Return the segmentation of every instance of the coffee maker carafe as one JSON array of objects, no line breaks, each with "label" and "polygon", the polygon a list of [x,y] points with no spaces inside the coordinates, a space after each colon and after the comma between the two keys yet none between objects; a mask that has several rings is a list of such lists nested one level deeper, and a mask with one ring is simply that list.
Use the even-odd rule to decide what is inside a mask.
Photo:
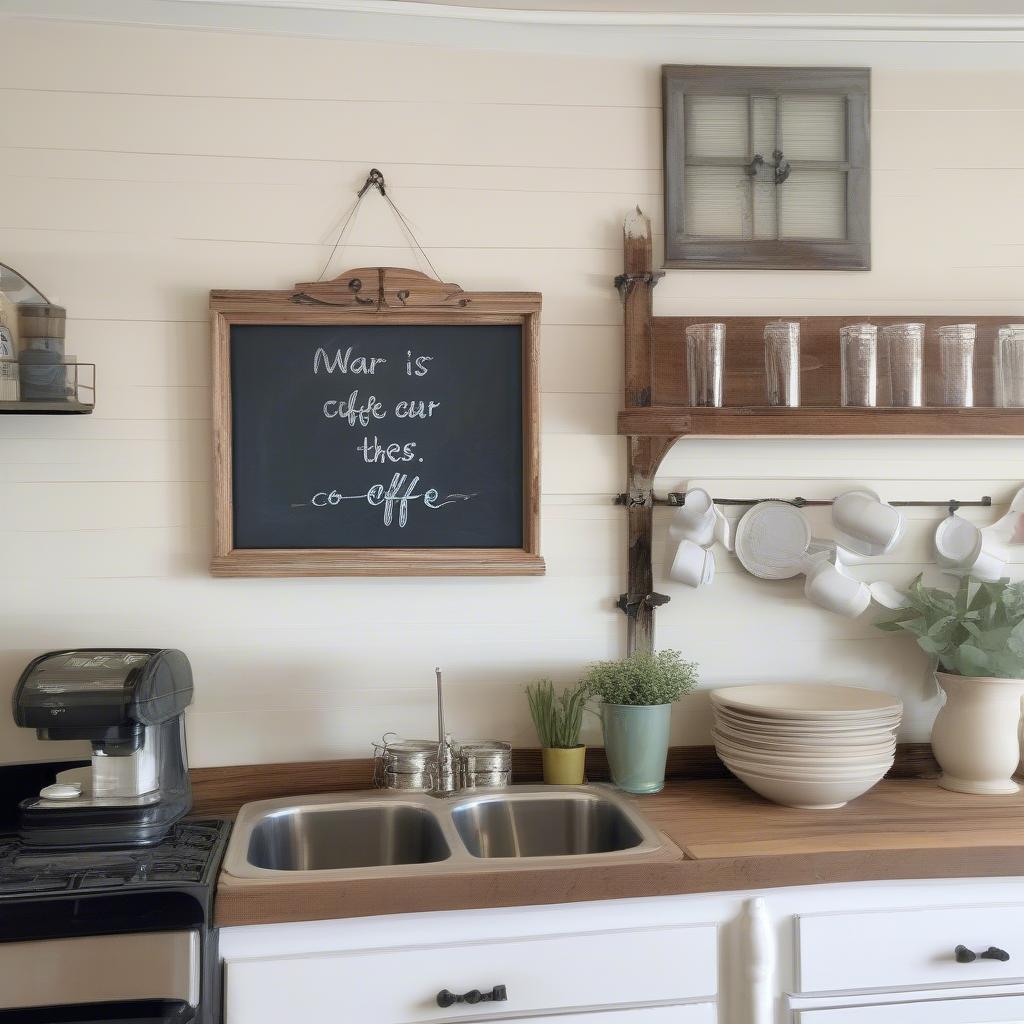
[{"label": "coffee maker carafe", "polygon": [[13,697],[14,720],[20,726],[34,728],[42,740],[89,740],[92,748],[91,765],[59,773],[55,782],[20,804],[19,833],[28,844],[51,846],[131,846],[160,842],[173,823],[185,815],[192,805],[187,765],[183,713],[192,700],[193,687],[190,663],[182,651],[170,649],[78,649],[47,653],[33,660],[22,674]]}]

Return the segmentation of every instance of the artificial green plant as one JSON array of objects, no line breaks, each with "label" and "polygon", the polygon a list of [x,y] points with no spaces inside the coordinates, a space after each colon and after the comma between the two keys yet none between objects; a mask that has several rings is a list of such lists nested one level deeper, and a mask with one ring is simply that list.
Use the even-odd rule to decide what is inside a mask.
[{"label": "artificial green plant", "polygon": [[904,631],[914,636],[921,649],[938,660],[939,668],[948,673],[970,677],[985,676],[1024,679],[1024,582],[1012,583],[1007,579],[991,582],[978,581],[967,576],[963,577],[956,592],[923,586],[919,575],[905,593],[910,604],[894,618],[877,624],[878,628],[890,632]]},{"label": "artificial green plant", "polygon": [[669,705],[694,689],[698,681],[698,669],[695,663],[683,661],[679,651],[666,649],[653,654],[642,651],[635,652],[627,658],[619,661],[603,661],[592,664],[581,682],[588,694],[598,697],[606,704],[639,706]]}]

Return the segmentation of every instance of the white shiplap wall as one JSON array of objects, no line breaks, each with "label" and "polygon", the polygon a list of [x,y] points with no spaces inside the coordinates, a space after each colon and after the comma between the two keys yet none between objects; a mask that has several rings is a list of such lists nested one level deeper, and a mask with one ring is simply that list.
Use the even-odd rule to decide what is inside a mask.
[{"label": "white shiplap wall", "polygon": [[[624,448],[614,432],[621,391],[621,313],[610,279],[621,269],[620,218],[637,202],[660,224],[660,62],[856,63],[873,65],[874,269],[871,273],[671,273],[656,291],[660,313],[1024,312],[1024,43],[792,38],[721,32],[629,37],[630,58],[569,56],[590,30],[537,36],[537,52],[528,52],[529,31],[517,28],[517,53],[496,35],[491,50],[0,18],[0,259],[20,269],[70,309],[69,349],[99,366],[100,404],[92,418],[0,418],[0,691],[9,692],[25,662],[41,650],[63,645],[175,645],[187,650],[196,670],[197,699],[188,721],[192,762],[205,765],[359,755],[386,729],[418,735],[432,728],[432,665],[446,666],[453,730],[532,742],[521,686],[542,673],[568,682],[588,660],[621,654],[624,622],[611,603],[624,584],[624,522],[608,497],[623,486]],[[543,543],[549,574],[540,580],[213,580],[206,573],[211,531],[209,377],[206,307],[209,288],[285,287],[318,273],[340,216],[370,165],[380,166],[442,276],[471,289],[542,289]],[[714,588],[698,594],[660,578],[674,602],[659,614],[659,639],[701,662],[706,684],[770,678],[826,679],[889,686],[909,698],[908,738],[926,737],[935,702],[925,695],[925,663],[907,643],[805,605],[797,584],[760,584],[722,554]],[[703,480],[719,494],[831,494],[847,480],[876,484],[888,497],[1009,496],[1024,477],[1019,441],[726,441],[681,444],[667,461],[661,487]],[[379,204],[370,204],[337,268],[413,261]],[[934,514],[925,510],[879,575],[904,583],[926,557]],[[0,762],[51,755],[0,713]],[[707,702],[697,694],[675,716],[677,742],[707,741]],[[669,557],[660,529],[654,555],[662,578]]]}]

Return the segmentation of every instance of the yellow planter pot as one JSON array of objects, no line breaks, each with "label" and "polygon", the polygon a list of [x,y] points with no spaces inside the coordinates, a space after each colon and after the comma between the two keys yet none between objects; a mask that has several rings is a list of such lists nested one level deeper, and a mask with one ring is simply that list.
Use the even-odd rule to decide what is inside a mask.
[{"label": "yellow planter pot", "polygon": [[544,782],[550,785],[581,785],[584,780],[584,771],[586,747],[581,745],[573,748],[542,748],[542,758]]}]

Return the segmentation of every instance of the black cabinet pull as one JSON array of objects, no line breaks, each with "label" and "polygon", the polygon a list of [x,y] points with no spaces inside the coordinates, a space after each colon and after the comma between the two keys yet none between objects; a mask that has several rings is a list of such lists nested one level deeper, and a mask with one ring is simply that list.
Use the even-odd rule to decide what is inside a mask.
[{"label": "black cabinet pull", "polygon": [[495,985],[490,992],[482,992],[476,989],[471,990],[463,994],[455,994],[444,988],[437,994],[436,1001],[441,1008],[447,1008],[457,1003],[464,1003],[472,1005],[486,1001],[501,1002],[507,1000],[507,991],[505,985]]},{"label": "black cabinet pull", "polygon": [[979,955],[983,959],[990,959],[1004,962],[1009,961],[1010,955],[1005,951],[996,947],[991,946]]},{"label": "black cabinet pull", "polygon": [[974,962],[977,958],[994,960],[1005,962],[1010,960],[1010,955],[1005,951],[997,947],[991,946],[986,950],[978,954],[963,945],[958,945],[954,951],[955,958],[958,963],[969,963]]}]

